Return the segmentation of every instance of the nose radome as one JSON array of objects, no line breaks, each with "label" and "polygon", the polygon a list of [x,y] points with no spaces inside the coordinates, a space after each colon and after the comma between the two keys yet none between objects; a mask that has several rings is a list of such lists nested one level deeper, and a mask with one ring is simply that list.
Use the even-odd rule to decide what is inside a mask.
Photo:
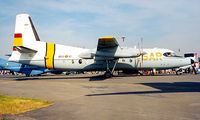
[{"label": "nose radome", "polygon": [[191,64],[194,64],[194,60],[192,58],[191,60]]}]

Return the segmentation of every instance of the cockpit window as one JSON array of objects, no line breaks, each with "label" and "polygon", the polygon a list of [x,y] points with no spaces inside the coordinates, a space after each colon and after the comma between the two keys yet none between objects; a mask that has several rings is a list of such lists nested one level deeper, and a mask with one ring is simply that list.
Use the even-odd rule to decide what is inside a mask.
[{"label": "cockpit window", "polygon": [[171,56],[171,52],[167,52],[163,54],[163,55],[167,57]]},{"label": "cockpit window", "polygon": [[171,52],[167,52],[163,54],[164,56],[169,57],[176,57],[178,56],[174,53]]}]

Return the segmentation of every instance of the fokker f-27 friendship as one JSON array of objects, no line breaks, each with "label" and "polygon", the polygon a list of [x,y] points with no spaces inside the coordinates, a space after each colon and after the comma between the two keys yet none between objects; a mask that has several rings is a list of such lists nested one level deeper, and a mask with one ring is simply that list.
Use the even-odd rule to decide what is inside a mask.
[{"label": "fokker f-27 friendship", "polygon": [[14,35],[13,50],[9,61],[18,62],[24,64],[33,65],[43,67],[50,69],[54,69],[64,71],[106,71],[105,74],[106,77],[112,77],[114,70],[121,70],[126,73],[131,73],[136,72],[143,69],[162,69],[175,68],[191,64],[195,62],[188,58],[184,58],[176,56],[172,50],[166,49],[155,48],[151,49],[145,49],[141,50],[136,48],[120,47],[117,41],[114,37],[110,36],[103,37],[98,39],[98,44],[96,49],[87,49],[69,46],[62,45],[49,42],[42,42],[39,37],[34,26],[32,21],[30,15],[26,14],[20,14],[16,16],[15,34]]}]

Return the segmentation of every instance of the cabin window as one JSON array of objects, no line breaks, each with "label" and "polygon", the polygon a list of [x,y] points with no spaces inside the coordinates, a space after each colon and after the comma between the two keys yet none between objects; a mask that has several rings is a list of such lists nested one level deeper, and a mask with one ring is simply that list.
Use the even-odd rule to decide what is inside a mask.
[{"label": "cabin window", "polygon": [[72,64],[74,64],[74,60],[72,60]]},{"label": "cabin window", "polygon": [[79,61],[79,64],[82,64],[82,59],[79,59],[78,63]]},{"label": "cabin window", "polygon": [[129,60],[131,64],[132,60],[132,59]]},{"label": "cabin window", "polygon": [[122,62],[125,62],[125,59],[122,59]]}]

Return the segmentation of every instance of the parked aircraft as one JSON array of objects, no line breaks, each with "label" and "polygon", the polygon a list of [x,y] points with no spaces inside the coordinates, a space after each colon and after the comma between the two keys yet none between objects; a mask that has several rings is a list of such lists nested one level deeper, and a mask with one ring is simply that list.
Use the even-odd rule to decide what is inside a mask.
[{"label": "parked aircraft", "polygon": [[85,49],[76,47],[68,46],[46,42],[42,42],[39,37],[34,26],[30,16],[27,14],[20,14],[16,16],[16,23],[14,36],[13,49],[12,55],[9,59],[10,61],[19,62],[23,64],[35,65],[37,66],[44,67],[49,69],[53,69],[65,71],[106,71],[105,74],[106,77],[111,77],[115,69],[116,70],[121,70],[126,73],[132,73],[137,71],[141,69],[163,69],[174,68],[183,66],[188,65],[195,62],[188,58],[184,58],[176,56],[173,51],[166,49],[155,48],[151,49],[144,49],[142,50],[135,48],[120,47],[117,41],[114,37],[110,36],[104,37],[98,39],[98,44],[96,49]]},{"label": "parked aircraft", "polygon": [[199,65],[198,54],[194,52],[190,52],[192,53],[185,53],[184,56],[185,58],[189,58],[193,60],[194,60],[194,64],[189,65],[180,67],[181,68],[177,68],[176,72],[177,70],[177,74],[181,74],[185,72],[186,73],[194,72],[192,73],[197,74],[198,73]]},{"label": "parked aircraft", "polygon": [[62,71],[50,70],[43,67],[34,66],[30,65],[20,64],[21,63],[10,62],[5,59],[1,58],[0,59],[0,70],[10,70],[12,72],[22,73],[26,75],[26,76],[30,76],[39,75],[49,72],[49,73],[60,74],[62,73]]}]

